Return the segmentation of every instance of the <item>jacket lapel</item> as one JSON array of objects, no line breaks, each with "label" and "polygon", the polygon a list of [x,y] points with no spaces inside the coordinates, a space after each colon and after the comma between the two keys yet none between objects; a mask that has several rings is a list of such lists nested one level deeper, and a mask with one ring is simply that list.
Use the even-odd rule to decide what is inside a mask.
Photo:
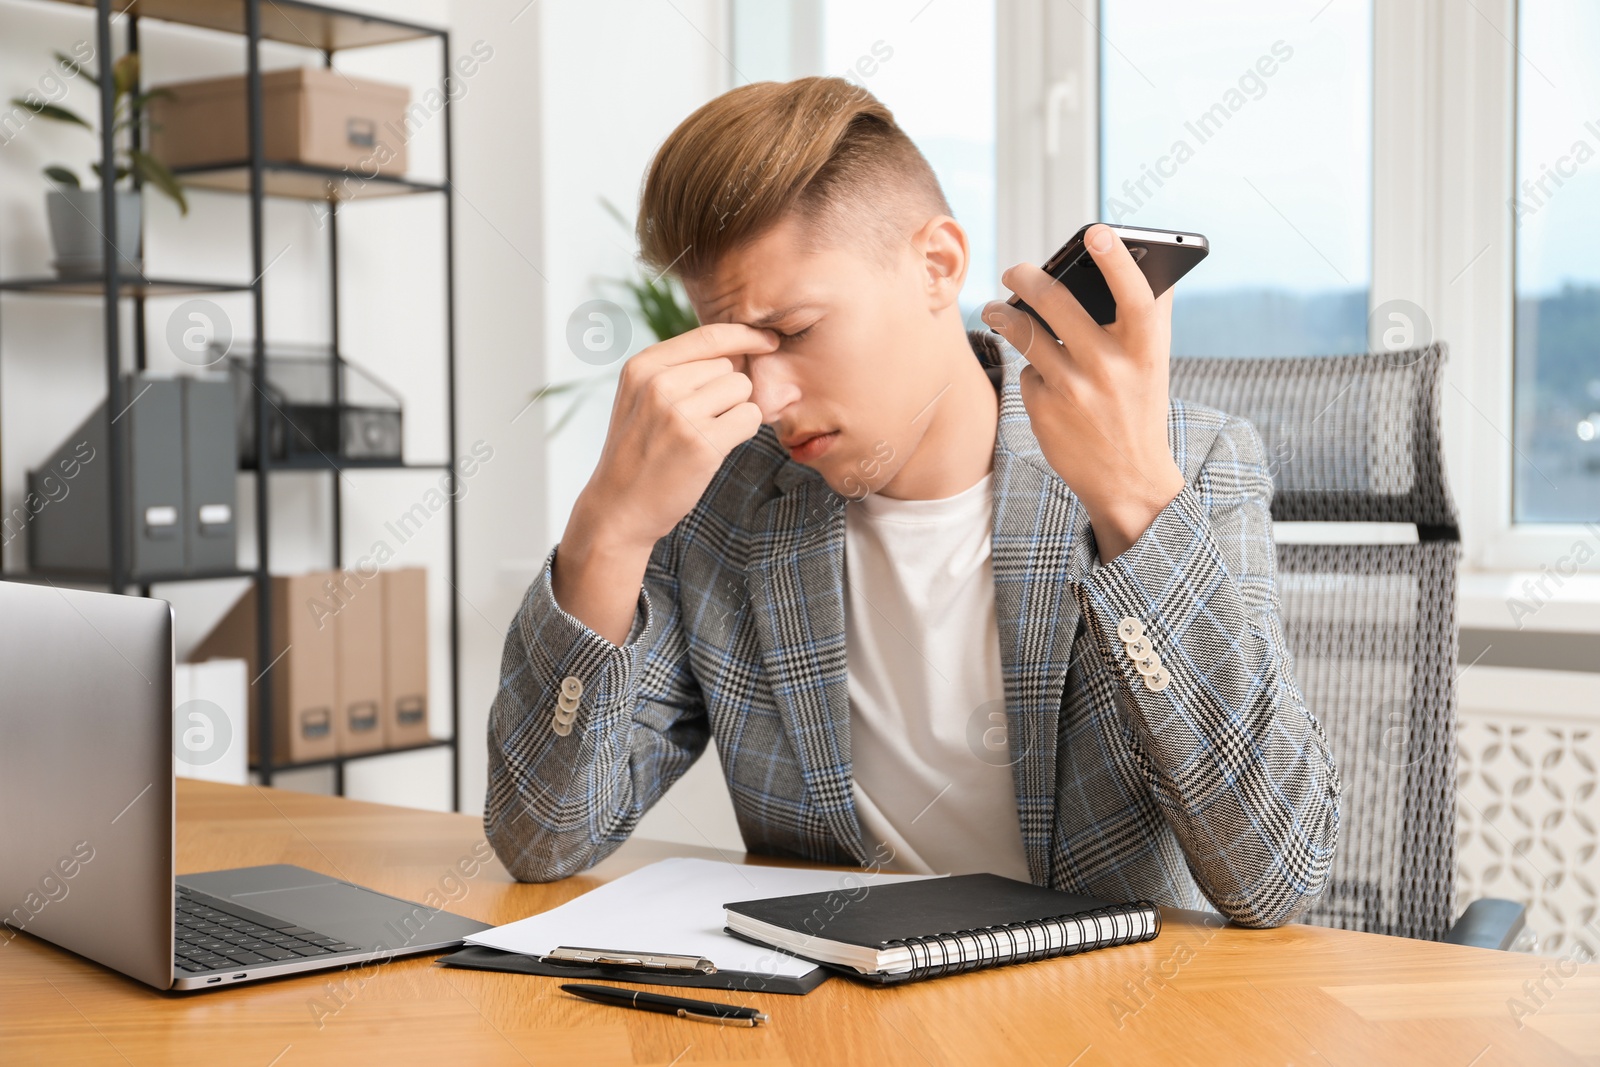
[{"label": "jacket lapel", "polygon": [[745,575],[764,668],[785,728],[795,749],[809,798],[845,850],[866,864],[852,792],[844,596],[844,498],[831,490],[822,477],[803,465],[789,463],[780,468],[776,481],[780,494],[759,508]]},{"label": "jacket lapel", "polygon": [[1051,885],[1052,836],[1056,810],[1057,735],[1060,710],[1080,610],[1070,584],[1088,573],[1097,553],[1086,511],[1041,453],[1020,396],[1019,375],[1026,363],[1015,350],[1005,345],[1000,417],[994,460],[994,505],[991,553],[997,622],[1019,821],[1031,877],[1036,884]]}]

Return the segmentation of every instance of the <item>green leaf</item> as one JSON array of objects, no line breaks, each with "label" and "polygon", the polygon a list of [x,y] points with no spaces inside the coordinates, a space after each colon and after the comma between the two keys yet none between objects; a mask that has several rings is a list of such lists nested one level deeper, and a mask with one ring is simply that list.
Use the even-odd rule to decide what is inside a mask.
[{"label": "green leaf", "polygon": [[68,109],[42,101],[33,101],[18,97],[11,100],[12,105],[24,108],[39,117],[56,121],[80,125],[87,129],[94,129],[87,121]]},{"label": "green leaf", "polygon": [[55,50],[54,56],[58,63],[69,76],[83,76],[98,85],[98,76],[64,53]]},{"label": "green leaf", "polygon": [[131,52],[125,54],[113,64],[113,80],[115,97],[119,98],[135,89],[139,83],[140,69],[139,53]]},{"label": "green leaf", "polygon": [[593,378],[583,378],[553,384],[542,389],[533,398],[537,400],[564,395],[592,387]]},{"label": "green leaf", "polygon": [[[559,419],[547,429],[546,436],[552,438],[558,434],[573,418],[581,407],[588,401],[592,393],[604,382],[615,379],[617,375],[613,373],[596,376],[571,383],[563,384],[577,386],[573,391],[577,394]],[[546,394],[562,387],[558,386],[547,392]]]},{"label": "green leaf", "polygon": [[621,225],[626,229],[631,231],[633,227],[617,207],[605,196],[602,195],[598,198],[604,209]]},{"label": "green leaf", "polygon": [[[658,341],[663,341],[697,327],[699,322],[686,300],[680,304],[676,281],[667,275],[656,279],[642,277],[638,282],[612,278],[610,280],[627,288],[634,299],[643,317]],[[633,226],[616,206],[602,194],[598,199],[603,209],[627,230],[632,231]]]},{"label": "green leaf", "polygon": [[[128,176],[130,170],[128,166],[120,164],[116,167],[114,182],[119,182]],[[100,163],[92,163],[91,168],[99,179],[104,183],[104,174]]]},{"label": "green leaf", "polygon": [[699,325],[698,321],[692,310],[679,304],[675,287],[671,279],[665,278],[652,280],[647,278],[641,283],[628,283],[642,314],[658,341],[663,341],[693,329]]},{"label": "green leaf", "polygon": [[174,175],[163,163],[141,150],[132,150],[131,157],[134,167],[142,179],[175,201],[182,215],[186,215],[188,209],[184,191]]},{"label": "green leaf", "polygon": [[81,188],[81,182],[77,175],[70,169],[57,165],[45,167],[44,172],[47,177],[61,185],[72,188]]},{"label": "green leaf", "polygon": [[553,425],[549,426],[546,431],[547,438],[553,438],[570,422],[594,391],[607,382],[617,380],[617,371],[553,384],[541,389],[530,401],[536,403],[552,397],[571,394],[572,398],[566,409]]}]

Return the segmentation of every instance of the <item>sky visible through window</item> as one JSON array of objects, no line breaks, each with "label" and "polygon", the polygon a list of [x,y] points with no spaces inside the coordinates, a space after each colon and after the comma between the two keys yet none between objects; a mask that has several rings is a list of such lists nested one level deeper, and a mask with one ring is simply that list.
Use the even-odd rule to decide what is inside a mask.
[{"label": "sky visible through window", "polygon": [[888,107],[934,168],[955,217],[967,232],[972,260],[960,301],[963,314],[974,327],[981,304],[1005,294],[998,280],[996,237],[995,120],[995,0],[964,0],[960,3],[930,3],[926,0],[825,0],[823,24],[824,71],[861,83]]},{"label": "sky visible through window", "polygon": [[1171,0],[1106,0],[1102,5],[1102,219],[1127,225],[1197,231],[1208,236],[1212,254],[1177,287],[1173,353],[1195,355],[1304,355],[1366,351],[1371,252],[1371,135],[1372,35],[1370,3],[1305,0],[1231,0],[1227,5]]}]

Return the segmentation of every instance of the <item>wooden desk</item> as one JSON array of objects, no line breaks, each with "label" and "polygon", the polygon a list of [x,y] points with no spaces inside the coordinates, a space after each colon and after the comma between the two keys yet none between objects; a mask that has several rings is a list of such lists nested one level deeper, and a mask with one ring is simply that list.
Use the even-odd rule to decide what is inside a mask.
[{"label": "wooden desk", "polygon": [[[705,994],[758,1005],[772,1015],[766,1028],[734,1029],[592,1004],[559,992],[557,979],[438,968],[426,957],[195,994],[160,993],[25,935],[0,950],[0,1063],[257,1065],[355,1064],[683,1064],[710,1060],[754,1064],[957,1064],[1274,1063],[1498,1065],[1600,1063],[1600,964],[1561,977],[1553,960],[1300,926],[1264,931],[1207,927],[1187,913],[1172,912],[1155,942],[882,990],[836,977],[808,996]],[[409,898],[450,891],[452,868],[483,842],[480,820],[289,792],[182,781],[179,788],[178,861],[180,872],[287,861]],[[664,856],[715,852],[635,839],[593,871],[556,884],[517,884],[493,861],[460,887],[452,910],[497,924],[547,909],[621,873]],[[1525,984],[1543,979],[1543,1006],[1517,1024],[1507,1002],[1532,1004]]]}]

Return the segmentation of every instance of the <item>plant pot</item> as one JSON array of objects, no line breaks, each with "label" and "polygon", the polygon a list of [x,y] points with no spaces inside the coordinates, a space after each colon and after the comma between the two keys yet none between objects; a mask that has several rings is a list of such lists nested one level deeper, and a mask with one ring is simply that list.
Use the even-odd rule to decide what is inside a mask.
[{"label": "plant pot", "polygon": [[[65,188],[50,191],[46,197],[47,213],[55,256],[53,265],[59,277],[99,276],[103,274],[104,246],[101,191],[97,189]],[[140,245],[141,223],[141,195],[139,190],[117,190],[116,195],[118,274],[142,276],[142,262]]]}]

